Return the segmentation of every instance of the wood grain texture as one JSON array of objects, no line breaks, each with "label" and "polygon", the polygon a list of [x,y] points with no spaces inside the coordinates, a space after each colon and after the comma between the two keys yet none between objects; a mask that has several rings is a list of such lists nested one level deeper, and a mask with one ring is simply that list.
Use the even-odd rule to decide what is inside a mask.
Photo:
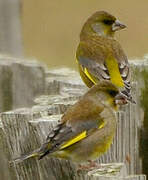
[{"label": "wood grain texture", "polygon": [[[140,132],[143,125],[143,121],[145,110],[141,101],[142,93],[146,87],[146,83],[143,79],[148,79],[148,73],[145,73],[144,77],[142,73],[144,69],[148,69],[148,60],[137,62],[133,61],[131,64],[133,77],[132,92],[133,96],[136,101],[136,105],[132,104],[127,105],[121,108],[119,113],[117,113],[118,121],[118,125],[116,135],[113,144],[108,152],[100,158],[99,157],[98,162],[105,165],[100,168],[102,169],[95,169],[86,173],[86,172],[77,173],[75,165],[71,162],[47,157],[40,161],[33,159],[17,164],[10,163],[9,167],[9,171],[13,171],[18,180],[32,180],[36,179],[43,180],[49,179],[54,180],[104,180],[128,180],[146,180],[145,175],[136,175],[138,174],[142,174],[142,159],[140,155]],[[87,89],[80,79],[78,74],[68,69],[54,69],[56,70],[45,71],[45,95],[39,97],[35,99],[35,105],[31,108],[18,109],[13,111],[6,112],[1,114],[1,118],[2,126],[1,131],[5,136],[1,136],[6,143],[5,149],[7,149],[9,155],[6,156],[8,162],[9,161],[34,149],[39,147],[44,141],[49,132],[61,117],[61,116],[70,106],[76,102],[79,98]]]},{"label": "wood grain texture", "polygon": [[40,64],[35,61],[27,61],[22,59],[20,62],[20,59],[19,59],[6,56],[0,56],[0,112],[11,110],[16,108],[27,107],[32,107],[34,98],[44,93],[45,91],[45,73],[44,66]]}]

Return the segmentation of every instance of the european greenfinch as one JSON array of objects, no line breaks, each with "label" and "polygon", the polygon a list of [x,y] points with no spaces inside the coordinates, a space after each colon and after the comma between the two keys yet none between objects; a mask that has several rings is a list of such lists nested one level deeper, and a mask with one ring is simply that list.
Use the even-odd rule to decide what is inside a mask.
[{"label": "european greenfinch", "polygon": [[102,80],[108,80],[118,87],[122,93],[122,95],[126,97],[128,101],[135,103],[132,97],[130,92],[131,88],[130,83],[130,72],[129,65],[127,57],[119,43],[114,37],[116,31],[126,28],[127,27],[112,15],[104,11],[98,11],[91,16],[85,23],[82,28],[80,35],[80,42],[77,49],[76,57],[78,64],[80,75],[85,84],[90,88],[95,84]]},{"label": "european greenfinch", "polygon": [[80,98],[80,100],[70,107],[65,113],[62,117],[61,120],[49,134],[44,144],[38,149],[32,152],[18,158],[13,161],[20,162],[24,160],[29,158],[36,157],[39,159],[43,158],[47,154],[52,157],[62,158],[70,160],[79,163],[95,159],[97,158],[108,150],[113,139],[116,129],[116,117],[115,112],[118,108],[119,101],[124,102],[124,99],[119,99],[120,95],[118,88],[109,81],[102,81],[95,85],[87,91],[84,95]]}]

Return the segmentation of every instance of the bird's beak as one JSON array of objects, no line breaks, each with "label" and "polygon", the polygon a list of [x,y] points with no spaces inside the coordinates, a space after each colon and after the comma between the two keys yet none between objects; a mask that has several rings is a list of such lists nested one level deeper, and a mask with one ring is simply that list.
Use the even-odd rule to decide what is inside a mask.
[{"label": "bird's beak", "polygon": [[125,25],[118,20],[117,20],[113,23],[112,28],[112,30],[113,32],[126,28],[126,25]]}]

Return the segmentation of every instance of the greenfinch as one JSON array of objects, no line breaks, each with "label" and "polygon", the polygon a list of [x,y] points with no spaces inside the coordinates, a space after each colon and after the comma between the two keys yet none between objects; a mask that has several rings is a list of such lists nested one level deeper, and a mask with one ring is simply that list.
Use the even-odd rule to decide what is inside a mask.
[{"label": "greenfinch", "polygon": [[113,139],[116,129],[116,117],[115,113],[118,108],[118,104],[122,104],[119,102],[124,102],[124,99],[119,99],[120,95],[118,88],[109,81],[101,81],[96,85],[95,85],[86,92],[80,99],[80,100],[70,107],[65,113],[62,117],[60,122],[53,128],[47,137],[45,143],[38,149],[32,152],[18,158],[13,161],[20,162],[26,159],[34,157],[41,159],[47,154],[52,157],[62,158],[70,160],[79,163],[95,159],[97,158],[108,150]]},{"label": "greenfinch", "polygon": [[112,15],[104,11],[98,11],[91,16],[85,23],[82,28],[80,35],[80,42],[77,49],[76,56],[77,61],[80,75],[85,84],[90,88],[95,84],[102,80],[108,80],[118,87],[122,93],[122,95],[126,97],[128,101],[135,103],[132,97],[130,92],[131,88],[130,83],[130,72],[129,65],[127,57],[119,43],[114,37],[116,31],[126,28],[127,27]]}]

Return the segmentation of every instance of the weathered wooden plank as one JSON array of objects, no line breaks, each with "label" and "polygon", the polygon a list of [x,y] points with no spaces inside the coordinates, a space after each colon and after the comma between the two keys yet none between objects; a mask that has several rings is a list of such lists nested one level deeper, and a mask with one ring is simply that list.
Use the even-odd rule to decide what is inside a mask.
[{"label": "weathered wooden plank", "polygon": [[[32,109],[19,110],[12,112],[2,113],[2,121],[7,140],[8,148],[10,152],[11,158],[17,157],[21,154],[28,152],[39,146],[43,142],[49,131],[69,106],[71,106],[86,90],[85,86],[81,82],[77,81],[78,74],[70,76],[70,69],[65,76],[63,70],[53,70],[46,73],[46,94],[51,94],[53,95],[43,96],[35,100],[36,104]],[[140,140],[139,129],[141,129],[143,122],[143,112],[141,102],[141,96],[144,100],[143,92],[146,92],[146,83],[143,79],[148,79],[148,75],[146,69],[148,69],[148,64],[146,60],[142,62],[132,62],[133,80],[133,89],[132,93],[137,103],[136,105],[130,104],[122,108],[118,114],[118,124],[116,136],[113,145],[107,153],[99,159],[99,163],[104,163],[123,162],[126,164],[127,174],[138,174],[142,172],[142,166],[140,154]],[[54,180],[73,179],[81,180],[83,179],[87,180],[91,179],[96,180],[117,179],[125,180],[123,179],[136,180],[145,180],[145,176],[141,175],[133,176],[119,176],[115,177],[103,175],[89,174],[83,173],[79,175],[75,172],[75,168],[72,163],[47,157],[40,161],[29,160],[20,164],[12,165],[16,171],[17,179],[26,179],[31,180],[34,178],[42,180],[50,179]],[[144,78],[142,71],[146,72]],[[34,177],[32,171],[36,172]]]},{"label": "weathered wooden plank", "polygon": [[[84,85],[78,73],[75,71],[71,69],[67,68],[61,68],[59,69],[54,69],[46,71],[46,90],[47,94],[60,94],[64,95],[66,93],[71,94],[71,92],[73,96],[77,96],[77,92],[79,97],[80,93],[82,95],[87,89]],[[73,87],[76,90],[74,91],[73,92]],[[71,91],[72,88],[72,93]]]},{"label": "weathered wooden plank", "polygon": [[[98,170],[94,170],[87,173],[85,172],[77,173],[74,164],[68,161],[62,160],[47,157],[42,160],[38,162],[37,160],[33,159],[28,160],[23,162],[19,164],[12,164],[10,166],[15,168],[16,174],[17,179],[26,180],[24,179],[30,180],[37,179],[44,180],[48,179],[57,180],[65,180],[63,179],[71,180],[69,179],[76,180],[89,179],[98,180],[115,179],[119,180],[120,179],[124,180],[124,178],[119,178],[127,175],[126,170],[124,164],[101,164],[101,168]],[[11,155],[11,157],[16,157],[23,153],[28,152],[32,149],[39,147],[40,145],[45,139],[49,131],[49,128],[52,128],[60,117],[61,115],[50,116],[42,118],[40,114],[34,114],[28,109],[21,109],[16,111],[4,113],[2,115],[2,121],[4,125],[5,133],[10,135],[7,137],[8,145]],[[136,178],[139,176],[135,176]],[[130,178],[127,179],[131,180]]]},{"label": "weathered wooden plank", "polygon": [[[143,120],[142,124],[143,124],[142,128],[139,128],[138,133],[140,136],[140,138],[138,142],[140,151],[139,152],[142,162],[142,172],[148,176],[148,100],[147,96],[148,92],[148,54],[143,61],[132,61],[131,67],[134,69],[133,78],[137,80],[137,82],[136,87],[140,87],[135,89],[137,89],[135,93],[136,93],[139,98],[139,110],[137,108],[137,112],[141,110],[141,113],[137,113],[137,117],[138,115],[140,120],[141,119]],[[139,166],[139,164],[138,163],[136,168],[140,169]],[[135,158],[137,158],[136,156]]]},{"label": "weathered wooden plank", "polygon": [[6,138],[6,134],[4,132],[3,127],[1,122],[1,118],[0,121],[0,179],[7,180],[15,180],[16,178],[16,176],[14,168],[10,168],[8,160],[9,159],[11,158],[9,150],[7,144]]},{"label": "weathered wooden plank", "polygon": [[[4,128],[4,131],[6,135],[9,152],[11,156],[8,160],[11,161],[13,157],[19,156],[17,155],[23,153],[24,153],[31,150],[28,149],[32,149],[32,150],[38,146],[34,143],[38,140],[31,134],[33,133],[31,128],[28,124],[28,121],[32,119],[33,118],[31,113],[29,109],[20,109],[22,110],[11,112],[7,112],[9,113],[2,114],[2,120]],[[30,159],[26,165],[26,163],[17,165],[18,164],[11,164],[12,169],[15,168],[16,175],[17,179],[25,180],[28,179],[28,180],[34,178],[38,180],[40,179],[40,173],[37,161],[35,160]]]},{"label": "weathered wooden plank", "polygon": [[35,61],[21,61],[18,59],[10,57],[2,56],[0,58],[0,108],[0,112],[6,111],[20,107],[31,107],[34,103],[34,98],[44,93],[45,91],[45,72],[44,67]]},{"label": "weathered wooden plank", "polygon": [[88,174],[88,177],[91,176],[93,180],[146,180],[146,176],[144,175],[133,175],[127,176],[127,173],[126,168],[124,163],[112,163],[110,164],[101,164],[102,167],[99,169],[90,171]]}]

